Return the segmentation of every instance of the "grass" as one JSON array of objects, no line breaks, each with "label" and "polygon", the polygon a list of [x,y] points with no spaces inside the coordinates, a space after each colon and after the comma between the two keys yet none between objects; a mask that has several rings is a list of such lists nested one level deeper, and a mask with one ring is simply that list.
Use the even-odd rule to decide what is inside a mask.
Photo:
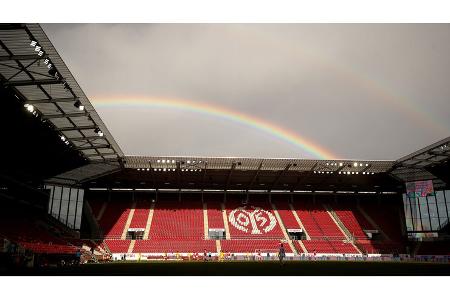
[{"label": "grass", "polygon": [[268,276],[300,276],[304,275],[315,276],[326,276],[339,275],[351,276],[382,275],[386,276],[397,275],[450,275],[450,264],[415,262],[360,262],[326,261],[287,261],[283,266],[274,261],[264,262],[245,262],[241,261],[223,262],[169,262],[159,261],[157,262],[114,262],[102,264],[91,264],[62,268],[51,268],[36,270],[16,270],[5,273],[11,275],[76,275],[131,275],[170,276],[215,276],[219,275],[226,276]]}]

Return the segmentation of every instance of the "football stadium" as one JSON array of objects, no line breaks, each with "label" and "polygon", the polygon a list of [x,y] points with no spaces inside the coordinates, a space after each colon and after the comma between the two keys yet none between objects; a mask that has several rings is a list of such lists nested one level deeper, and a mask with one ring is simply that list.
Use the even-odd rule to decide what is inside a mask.
[{"label": "football stadium", "polygon": [[316,159],[294,158],[192,156],[160,156],[127,155],[121,148],[41,26],[37,24],[0,24],[0,58],[1,140],[0,153],[3,159],[0,170],[0,274],[5,275],[450,275],[450,137],[442,136],[441,140],[392,160],[339,159],[326,150],[304,140],[293,132],[252,116],[218,107],[174,100],[154,100],[155,107],[174,107],[219,117],[263,131],[289,143],[303,145]]}]

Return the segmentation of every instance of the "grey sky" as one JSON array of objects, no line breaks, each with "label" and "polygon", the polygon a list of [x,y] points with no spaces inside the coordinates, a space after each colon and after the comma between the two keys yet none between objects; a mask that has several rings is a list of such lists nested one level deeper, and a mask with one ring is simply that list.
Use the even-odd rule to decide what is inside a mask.
[{"label": "grey sky", "polygon": [[[152,24],[130,25],[88,24],[43,24],[44,29],[81,86],[95,106],[95,98],[116,97],[157,97],[186,99],[218,105],[257,117],[291,130],[342,158],[395,159],[445,137],[450,133],[450,25],[405,25],[267,24],[263,25],[219,24]],[[125,153],[148,155],[193,155],[314,158],[312,154],[258,130],[208,116],[165,109],[121,109],[96,107],[98,112]]]}]

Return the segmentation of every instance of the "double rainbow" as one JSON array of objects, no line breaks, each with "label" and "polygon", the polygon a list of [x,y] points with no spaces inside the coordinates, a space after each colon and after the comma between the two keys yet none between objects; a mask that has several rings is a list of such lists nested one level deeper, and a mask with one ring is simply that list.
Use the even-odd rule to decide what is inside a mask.
[{"label": "double rainbow", "polygon": [[196,102],[189,100],[153,98],[101,98],[93,97],[92,101],[96,108],[138,108],[153,109],[158,108],[169,109],[173,109],[201,114],[222,119],[262,131],[276,138],[295,146],[320,159],[337,159],[336,155],[316,143],[302,137],[293,131],[259,118],[244,113],[208,103]]}]

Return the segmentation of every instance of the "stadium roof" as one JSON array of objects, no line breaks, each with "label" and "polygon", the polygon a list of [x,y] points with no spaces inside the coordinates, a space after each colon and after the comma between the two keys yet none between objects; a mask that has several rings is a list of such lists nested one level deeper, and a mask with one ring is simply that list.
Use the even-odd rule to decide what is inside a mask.
[{"label": "stadium roof", "polygon": [[404,182],[422,180],[433,180],[435,184],[443,184],[442,181],[429,170],[433,167],[447,163],[450,159],[450,137],[446,138],[426,147],[412,153],[397,160],[394,165],[391,174]]},{"label": "stadium roof", "polygon": [[[36,113],[58,131],[71,146],[82,153],[84,157],[91,161],[101,161],[118,160],[123,154],[120,148],[114,139],[77,82],[42,29],[39,24],[0,24],[0,78],[1,84],[14,90],[16,97],[22,100],[24,104],[30,107],[30,112]],[[80,110],[80,106],[84,107],[84,110]]]}]

